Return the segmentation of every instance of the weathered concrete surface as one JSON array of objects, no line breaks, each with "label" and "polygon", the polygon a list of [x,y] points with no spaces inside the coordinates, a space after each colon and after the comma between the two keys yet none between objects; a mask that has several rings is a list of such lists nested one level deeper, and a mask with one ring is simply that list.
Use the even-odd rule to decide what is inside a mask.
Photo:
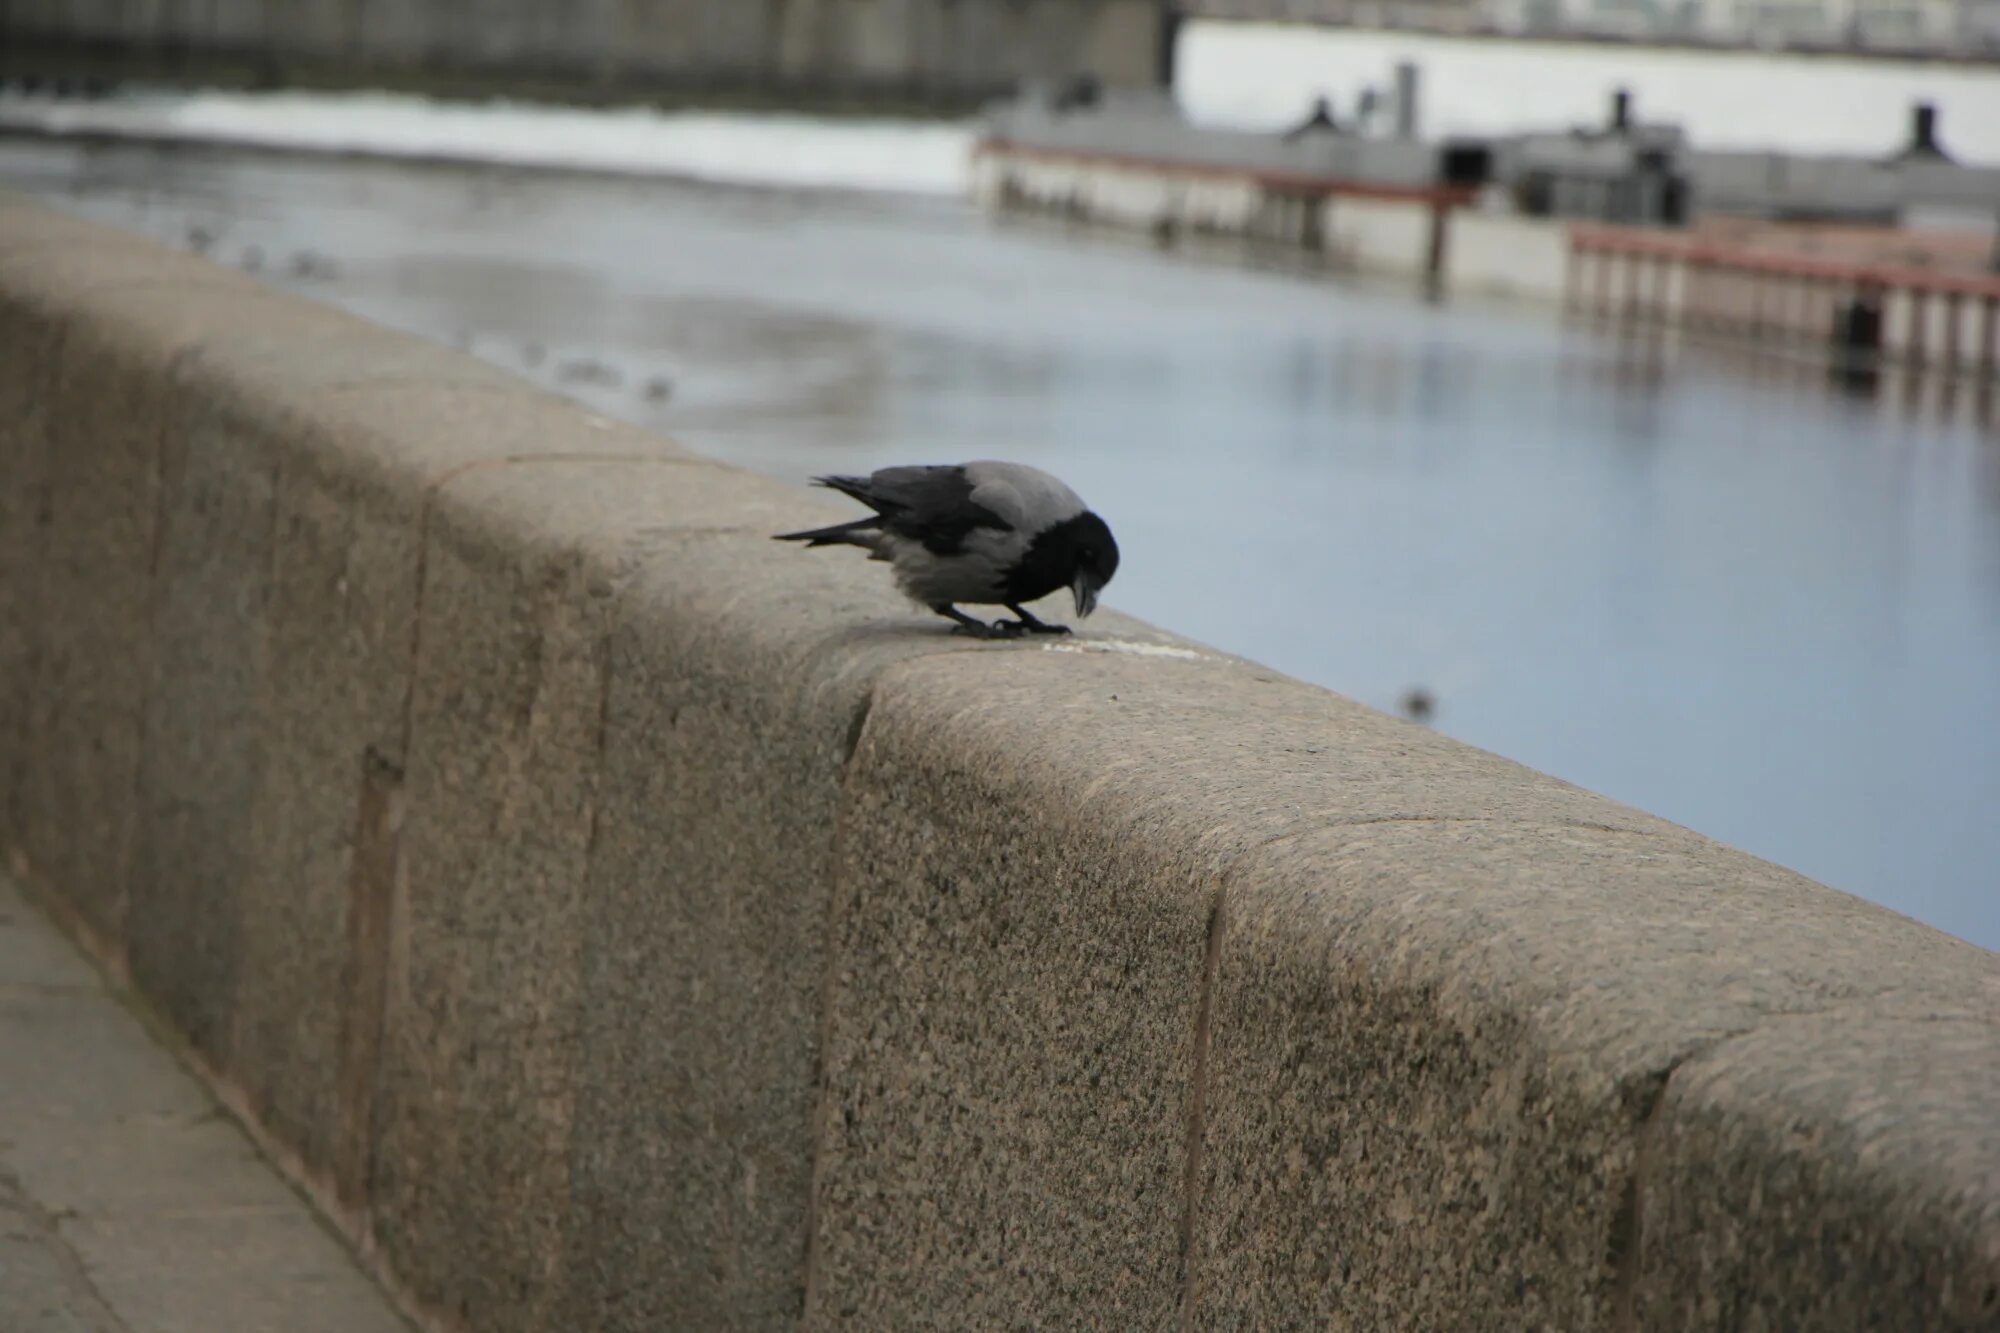
[{"label": "weathered concrete surface", "polygon": [[[245,533],[261,544],[226,608],[186,618],[240,635],[257,675],[226,690],[200,659],[213,642],[192,642],[185,670],[157,674],[148,714],[163,733],[209,753],[232,753],[255,773],[241,809],[207,806],[221,824],[204,832],[200,856],[234,855],[240,898],[196,917],[235,939],[223,1058],[253,1103],[312,1166],[328,1168],[349,1203],[363,1198],[385,978],[381,962],[408,727],[412,654],[417,645],[428,496],[453,473],[547,449],[551,405],[468,362],[430,364],[437,349],[400,342],[376,346],[373,359],[335,354],[333,337],[292,341],[289,361],[255,341],[213,340],[185,369],[210,407],[190,421],[183,478],[173,491],[160,597],[200,599],[227,581],[182,575],[178,559],[203,560]],[[411,375],[435,375],[428,409],[407,403]],[[422,447],[396,450],[377,421]],[[242,520],[217,523],[234,495]],[[177,778],[164,773],[153,789],[174,792]],[[184,860],[152,872],[186,876]],[[234,726],[241,744],[215,745]],[[184,721],[222,710],[199,729]],[[209,496],[190,478],[213,477]],[[209,880],[180,879],[189,894]],[[134,901],[172,901],[157,892]]]},{"label": "weathered concrete surface", "polygon": [[198,1085],[119,1003],[92,969],[0,872],[0,1328],[10,1333],[191,1333],[195,1330],[296,1330],[300,1333],[396,1333],[409,1327],[323,1224]]},{"label": "weathered concrete surface", "polygon": [[2000,1245],[2000,966],[1994,956],[1598,797],[1245,663],[1105,614],[1077,641],[976,645],[901,606],[868,562],[769,541],[828,512],[814,500],[586,414],[475,364],[96,228],[0,205],[0,440],[0,689],[22,709],[0,720],[0,838],[43,896],[130,972],[325,1208],[437,1327],[523,1330],[927,1324],[1634,1328],[1989,1327]]},{"label": "weathered concrete surface", "polygon": [[10,1178],[0,1174],[0,1327],[15,1333],[122,1333],[116,1317],[92,1286],[80,1260],[60,1235],[56,1221],[24,1194]]},{"label": "weathered concrete surface", "polygon": [[[1868,1014],[1874,997],[1902,985],[1967,1000],[1995,982],[1993,955],[1676,829],[1628,830],[1477,818],[1383,822],[1319,830],[1245,861],[1228,888],[1214,991],[1204,1147],[1199,1309],[1225,1325],[1280,1307],[1342,1326],[1388,1329],[1458,1323],[1472,1310],[1490,1327],[1618,1327],[1621,1300],[1629,1312],[1637,1256],[1665,1245],[1632,1209],[1652,1189],[1641,1130],[1719,1043],[1838,1004]],[[1737,1327],[1704,1314],[1702,1284],[1661,1284],[1637,1303],[1653,1327]],[[1903,1114],[1920,1118],[1933,1095],[1991,1100],[1990,1076],[1982,1071],[1950,1090],[1909,1086]],[[1890,1305],[1923,1308],[1925,1272],[1881,1273],[1900,1289]],[[1783,1206],[1813,1216],[1832,1203],[1801,1190]],[[1731,1107],[1733,1124],[1758,1122],[1773,1109],[1750,1101]],[[1983,1029],[1990,1064],[2000,1051],[1992,1024]],[[1792,1081],[1810,1083],[1811,1065],[1792,1064]]]},{"label": "weathered concrete surface", "polygon": [[[684,1010],[633,1007],[647,982],[642,976],[603,996],[586,1023],[584,960],[647,938],[642,902],[630,921],[593,934],[593,915],[630,897],[624,879],[591,893],[593,849],[602,838],[614,681],[612,634],[624,584],[648,551],[751,501],[759,483],[709,462],[665,453],[655,457],[531,460],[466,473],[443,488],[428,537],[396,897],[390,914],[392,950],[372,1204],[385,1246],[422,1272],[439,1299],[478,1328],[557,1327],[570,1226],[607,1226],[643,1198],[684,1202],[703,1170],[688,1142],[635,1192],[633,1164],[623,1153],[605,1164],[617,1188],[599,1200],[597,1139],[577,1143],[577,1123],[605,1100],[591,1074],[608,1082],[616,1110],[652,1126],[671,1098],[635,1104],[620,1089],[651,1058],[642,1052],[587,1073],[596,1034],[628,1018],[665,1040]],[[645,1311],[647,1285],[674,1262],[654,1240],[611,1280],[619,1300]],[[672,826],[656,849],[696,864],[690,830]],[[652,969],[669,968],[697,938],[667,940],[649,959]],[[728,1231],[689,1231],[703,1270]],[[578,1183],[591,1203],[571,1209],[573,1155]],[[681,1226],[700,1227],[700,1211],[677,1206]],[[668,890],[706,894],[718,887],[705,880]],[[699,1305],[678,1305],[664,1315],[686,1320]],[[613,829],[609,858],[625,844]],[[649,897],[663,886],[635,881]]]},{"label": "weathered concrete surface", "polygon": [[[650,559],[625,590],[604,701],[602,794],[587,892],[583,1097],[571,1146],[580,1260],[571,1275],[574,1318],[601,1311],[625,1326],[767,1327],[795,1322],[801,1314],[830,856],[844,767],[865,712],[870,681],[884,664],[941,648],[921,637],[843,621],[837,610],[880,612],[836,561],[803,568],[770,538],[756,499],[739,496],[747,530],[663,532],[649,541]],[[636,1163],[646,1163],[648,1187],[629,1188]]]},{"label": "weathered concrete surface", "polygon": [[[1178,656],[1056,648],[906,665],[878,684],[843,816],[828,1033],[814,1272],[828,1306],[900,1325],[948,1302],[977,1322],[1005,1322],[1023,1298],[1060,1325],[1110,1311],[1119,1326],[1156,1326],[1174,1315],[1182,1298],[1188,1120],[1203,980],[1216,896],[1229,868],[1255,850],[1341,819],[1533,818],[1665,827],[1609,802],[1238,662],[1167,644]],[[982,1271],[1013,1271],[1016,1281],[984,1288],[993,1305],[967,1307]]]},{"label": "weathered concrete surface", "polygon": [[[199,262],[114,243],[89,256],[22,246],[0,257],[0,279],[32,313],[71,298],[80,305],[60,321],[30,313],[18,339],[9,331],[7,376],[42,399],[38,410],[11,425],[7,480],[32,518],[16,597],[37,606],[19,643],[26,673],[17,685],[24,750],[47,761],[15,768],[14,806],[23,843],[39,862],[79,886],[76,905],[97,929],[115,933],[124,911],[124,868],[132,853],[151,604],[150,574],[159,515],[160,458],[168,404],[158,385],[203,323],[247,304],[273,306],[265,292]],[[129,303],[134,313],[129,324],[106,312],[112,303]]]},{"label": "weathered concrete surface", "polygon": [[1629,1305],[1637,1328],[1927,1327],[1971,1330],[2000,1328],[2000,1115],[2000,1056],[1994,1037],[2000,990],[1988,980],[1984,995],[1941,987],[1932,998],[1899,992],[1772,1021],[1682,1064],[1638,1146],[1645,1168],[1635,1198],[1639,1246]]}]

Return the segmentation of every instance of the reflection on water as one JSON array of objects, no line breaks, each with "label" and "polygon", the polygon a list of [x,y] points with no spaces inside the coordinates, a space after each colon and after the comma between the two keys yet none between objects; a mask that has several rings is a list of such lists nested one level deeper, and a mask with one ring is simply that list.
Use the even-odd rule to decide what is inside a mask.
[{"label": "reflection on water", "polygon": [[1995,947],[2000,935],[2000,463],[1989,393],[1883,380],[1869,392],[1835,392],[1823,366],[1620,336],[1502,308],[1429,308],[1395,292],[1165,255],[1116,237],[986,220],[952,204],[145,149],[0,143],[0,177],[78,209],[244,264],[255,249],[266,279],[459,344],[579,398],[778,476],[1002,454],[1054,467],[1113,521],[1126,554],[1113,597],[1121,607],[1603,791]]}]

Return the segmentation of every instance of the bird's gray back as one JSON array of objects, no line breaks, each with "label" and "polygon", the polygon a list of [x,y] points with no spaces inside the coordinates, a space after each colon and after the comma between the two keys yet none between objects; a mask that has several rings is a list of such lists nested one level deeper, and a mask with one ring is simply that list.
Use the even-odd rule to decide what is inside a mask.
[{"label": "bird's gray back", "polygon": [[972,503],[998,516],[1012,528],[1031,535],[1049,526],[1083,513],[1086,507],[1075,491],[1053,475],[1028,465],[1001,461],[975,461],[963,465],[963,473],[970,486],[969,497]]}]

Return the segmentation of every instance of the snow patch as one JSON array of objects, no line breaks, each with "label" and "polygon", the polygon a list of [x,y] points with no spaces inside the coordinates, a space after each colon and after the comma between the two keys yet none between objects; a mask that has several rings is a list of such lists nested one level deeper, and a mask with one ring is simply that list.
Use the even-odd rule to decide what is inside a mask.
[{"label": "snow patch", "polygon": [[123,95],[95,102],[20,94],[0,96],[0,123],[54,132],[159,135],[186,140],[536,166],[556,166],[650,175],[682,175],[716,182],[962,196],[967,188],[972,129],[965,123],[880,119],[828,119],[777,113],[670,112],[644,108],[597,109],[506,102],[449,102],[398,93],[258,93],[204,92]]}]

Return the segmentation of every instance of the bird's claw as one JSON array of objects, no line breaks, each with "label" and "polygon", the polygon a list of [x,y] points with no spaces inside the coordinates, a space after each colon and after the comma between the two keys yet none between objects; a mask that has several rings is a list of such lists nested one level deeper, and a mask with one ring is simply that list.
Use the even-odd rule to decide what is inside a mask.
[{"label": "bird's claw", "polygon": [[1003,628],[1003,623],[987,624],[982,622],[953,625],[951,633],[983,640],[991,640],[1015,637],[1019,631]]},{"label": "bird's claw", "polygon": [[974,621],[953,626],[953,633],[986,640],[1013,639],[1035,634],[1068,635],[1072,633],[1071,627],[1035,621],[999,619],[990,623]]}]

